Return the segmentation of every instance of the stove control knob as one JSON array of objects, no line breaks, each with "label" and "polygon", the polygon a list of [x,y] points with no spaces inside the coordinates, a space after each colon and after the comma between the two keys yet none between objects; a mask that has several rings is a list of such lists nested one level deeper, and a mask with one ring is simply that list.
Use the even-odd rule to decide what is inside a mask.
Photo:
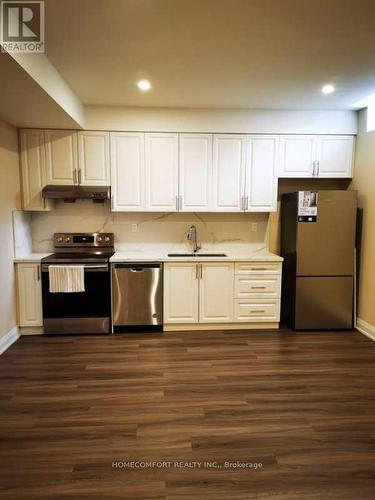
[{"label": "stove control knob", "polygon": [[101,242],[102,241],[102,237],[100,236],[97,237],[97,242]]},{"label": "stove control knob", "polygon": [[106,243],[110,242],[110,237],[108,236],[105,237],[105,242],[108,242]]},{"label": "stove control knob", "polygon": [[66,238],[65,236],[65,242],[68,243],[72,240],[71,239],[68,235]]},{"label": "stove control knob", "polygon": [[61,236],[60,235],[57,239],[58,243],[62,243],[63,241],[63,237]]}]

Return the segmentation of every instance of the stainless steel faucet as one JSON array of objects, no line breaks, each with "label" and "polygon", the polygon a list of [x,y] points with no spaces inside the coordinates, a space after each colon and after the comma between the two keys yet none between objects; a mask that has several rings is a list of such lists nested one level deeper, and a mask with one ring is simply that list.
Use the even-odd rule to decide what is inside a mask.
[{"label": "stainless steel faucet", "polygon": [[197,239],[197,229],[195,225],[193,225],[189,227],[189,228],[186,235],[188,240],[192,242],[193,248],[193,253],[195,253],[199,250],[201,249],[201,245],[198,244]]}]

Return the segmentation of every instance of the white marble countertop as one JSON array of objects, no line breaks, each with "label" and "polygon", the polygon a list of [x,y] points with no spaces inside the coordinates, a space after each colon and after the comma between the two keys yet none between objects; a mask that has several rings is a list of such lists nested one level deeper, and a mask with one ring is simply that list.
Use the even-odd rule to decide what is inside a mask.
[{"label": "white marble countertop", "polygon": [[[210,262],[228,261],[237,262],[245,262],[249,261],[256,262],[282,262],[284,258],[270,252],[260,251],[247,254],[232,254],[229,252],[221,252],[226,253],[227,257],[198,257],[200,256],[194,257],[189,256],[183,257],[168,257],[168,253],[156,252],[152,252],[120,251],[122,250],[114,252],[116,253],[111,257],[110,262],[147,262],[151,261],[156,262],[195,262],[199,261]],[[40,262],[42,258],[48,256],[52,252],[46,253],[39,253],[35,252],[19,257],[14,258],[14,263],[25,263]],[[202,252],[202,254],[210,252]]]},{"label": "white marble countertop", "polygon": [[23,256],[14,258],[14,263],[25,263],[40,262],[42,258],[43,258],[51,254],[53,252],[50,252],[46,253],[33,253],[27,254]]},{"label": "white marble countertop", "polygon": [[[199,257],[199,253],[197,257],[186,256],[188,257],[168,257],[168,254],[156,253],[131,252],[121,251],[116,251],[114,255],[111,257],[110,262],[145,262],[149,261],[158,262],[213,262],[225,261],[244,262],[250,261],[255,262],[263,262],[267,261],[272,262],[282,262],[284,258],[270,252],[260,251],[248,254],[235,255],[225,251],[221,253],[226,253],[227,257]],[[204,253],[213,253],[211,252],[201,252]]]}]

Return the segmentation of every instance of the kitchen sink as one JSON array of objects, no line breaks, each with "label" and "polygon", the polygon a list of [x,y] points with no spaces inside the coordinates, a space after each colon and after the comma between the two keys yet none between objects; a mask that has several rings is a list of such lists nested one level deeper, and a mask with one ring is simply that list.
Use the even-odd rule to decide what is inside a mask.
[{"label": "kitchen sink", "polygon": [[193,257],[197,258],[214,257],[227,257],[227,255],[223,253],[170,253],[169,252],[168,257]]}]

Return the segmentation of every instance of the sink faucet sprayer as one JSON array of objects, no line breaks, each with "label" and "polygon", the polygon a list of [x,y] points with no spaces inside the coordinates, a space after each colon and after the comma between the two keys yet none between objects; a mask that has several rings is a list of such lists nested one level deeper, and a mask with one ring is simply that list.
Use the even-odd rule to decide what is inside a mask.
[{"label": "sink faucet sprayer", "polygon": [[188,230],[186,236],[188,240],[192,242],[193,248],[193,252],[195,253],[199,250],[201,249],[201,245],[198,244],[197,239],[197,229],[195,225],[191,225]]}]

